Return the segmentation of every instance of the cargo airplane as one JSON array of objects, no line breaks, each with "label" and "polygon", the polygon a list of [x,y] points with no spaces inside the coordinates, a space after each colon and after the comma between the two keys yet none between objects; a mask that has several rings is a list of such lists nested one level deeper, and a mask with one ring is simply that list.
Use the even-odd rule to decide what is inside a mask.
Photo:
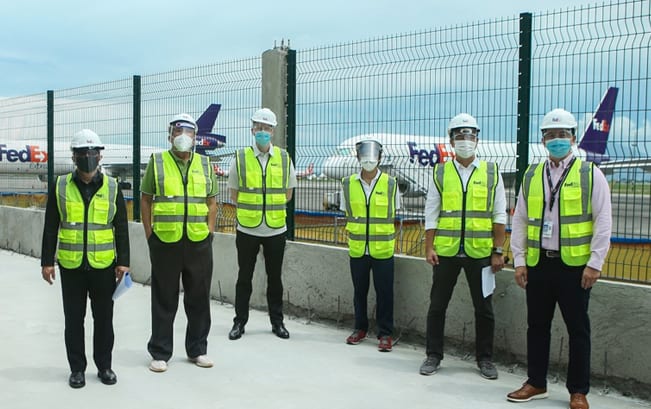
[{"label": "cargo airplane", "polygon": [[[360,167],[356,157],[355,144],[360,140],[370,138],[378,140],[383,146],[383,153],[380,169],[396,177],[402,194],[408,198],[426,195],[432,173],[432,167],[437,163],[442,163],[454,157],[454,151],[449,142],[449,138],[379,133],[354,136],[344,141],[338,146],[335,154],[326,159],[323,166],[324,172],[328,177],[338,179],[359,171]],[[622,166],[635,167],[643,167],[635,160],[610,162],[605,150],[613,116],[618,89],[612,86],[606,92],[587,126],[575,152],[579,157],[596,163],[607,173]],[[497,162],[507,188],[514,188],[516,171],[517,143],[500,142],[483,139],[480,132],[480,140],[477,147],[477,157],[484,160]],[[541,143],[531,143],[529,149],[529,163],[536,163],[548,157],[544,147]]]},{"label": "cargo airplane", "polygon": [[[48,163],[47,141],[16,140],[11,142],[0,142],[0,174],[34,175],[43,181],[47,181]],[[211,132],[221,107],[221,104],[211,104],[197,120],[197,133],[195,143],[195,151],[208,156],[214,156],[216,150],[224,146],[226,142],[226,136]],[[105,144],[105,148],[102,152],[101,166],[106,173],[117,178],[127,187],[126,178],[132,176],[133,146],[126,144]],[[68,144],[55,142],[54,157],[54,175],[66,174],[74,169]],[[144,170],[152,153],[159,152],[166,148],[151,146],[141,146],[141,169]]]}]

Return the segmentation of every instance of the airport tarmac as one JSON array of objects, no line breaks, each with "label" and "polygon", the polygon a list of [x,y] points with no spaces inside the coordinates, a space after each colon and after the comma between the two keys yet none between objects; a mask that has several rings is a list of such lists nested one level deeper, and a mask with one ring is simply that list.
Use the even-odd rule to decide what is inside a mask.
[{"label": "airport tarmac", "polygon": [[[613,217],[613,238],[651,241],[651,191],[640,194],[629,194],[615,193],[611,194]],[[299,184],[295,192],[295,208],[302,211],[315,212],[325,212],[324,199],[331,198],[340,188],[340,182],[334,179],[320,180],[299,179]],[[9,177],[0,178],[0,192],[31,193],[44,193],[47,189],[47,184],[42,182],[32,175]],[[425,197],[402,197],[403,209],[398,214],[411,219],[423,216]],[[220,186],[218,198],[219,202],[231,202],[227,186],[227,178],[220,177],[218,181]],[[515,198],[513,190],[507,190],[507,203],[511,209],[515,204]],[[128,190],[123,190],[125,197],[132,197],[132,192]]]}]

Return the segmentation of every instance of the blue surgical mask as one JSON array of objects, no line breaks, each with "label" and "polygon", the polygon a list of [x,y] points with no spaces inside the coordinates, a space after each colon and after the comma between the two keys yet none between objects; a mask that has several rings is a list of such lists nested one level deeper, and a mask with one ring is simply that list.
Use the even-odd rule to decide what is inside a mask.
[{"label": "blue surgical mask", "polygon": [[264,131],[257,131],[255,134],[255,138],[256,142],[259,146],[264,148],[265,147],[269,145],[271,137],[271,133]]},{"label": "blue surgical mask", "polygon": [[551,157],[559,159],[564,157],[570,152],[571,146],[571,140],[566,138],[557,138],[546,142],[545,146]]}]

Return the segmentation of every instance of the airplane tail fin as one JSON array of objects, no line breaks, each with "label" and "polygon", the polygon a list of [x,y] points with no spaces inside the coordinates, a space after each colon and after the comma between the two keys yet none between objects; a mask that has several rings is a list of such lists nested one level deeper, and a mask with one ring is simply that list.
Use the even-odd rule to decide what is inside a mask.
[{"label": "airplane tail fin", "polygon": [[211,133],[215,122],[221,108],[221,104],[211,104],[197,120],[198,134],[207,133]]},{"label": "airplane tail fin", "polygon": [[618,92],[618,88],[614,87],[609,87],[587,126],[578,147],[586,152],[586,159],[594,162],[598,164],[609,159],[606,153],[607,142],[611,126]]}]

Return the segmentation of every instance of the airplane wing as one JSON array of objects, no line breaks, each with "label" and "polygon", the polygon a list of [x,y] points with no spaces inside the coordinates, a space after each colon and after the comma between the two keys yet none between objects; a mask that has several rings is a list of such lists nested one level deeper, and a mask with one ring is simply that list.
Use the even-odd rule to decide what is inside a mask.
[{"label": "airplane wing", "polygon": [[602,172],[607,175],[615,173],[613,171],[622,170],[636,168],[641,169],[646,172],[651,172],[651,159],[645,158],[639,159],[632,159],[613,161],[603,162],[597,166],[602,170]]}]

